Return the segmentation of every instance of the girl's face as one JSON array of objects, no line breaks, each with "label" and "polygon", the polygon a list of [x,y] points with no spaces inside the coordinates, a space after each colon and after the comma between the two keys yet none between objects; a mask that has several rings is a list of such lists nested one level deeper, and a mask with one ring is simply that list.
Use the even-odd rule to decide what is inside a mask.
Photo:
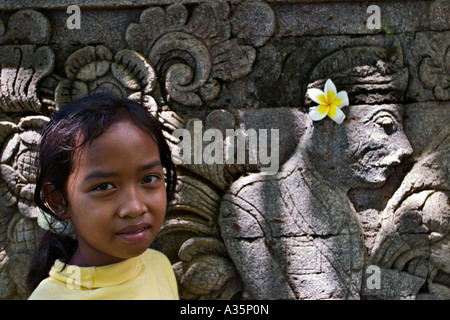
[{"label": "girl's face", "polygon": [[141,254],[147,249],[161,228],[166,210],[166,192],[163,169],[160,159],[158,146],[151,136],[128,121],[122,121],[113,125],[99,137],[75,153],[73,169],[67,181],[67,196],[69,204],[66,211],[73,223],[77,235],[78,247],[69,263],[81,266],[100,266],[118,262]]}]

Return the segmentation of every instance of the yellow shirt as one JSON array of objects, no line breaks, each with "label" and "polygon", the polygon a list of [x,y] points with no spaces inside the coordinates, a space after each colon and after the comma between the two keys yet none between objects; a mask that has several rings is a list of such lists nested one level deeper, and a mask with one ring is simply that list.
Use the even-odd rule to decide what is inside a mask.
[{"label": "yellow shirt", "polygon": [[171,264],[165,255],[149,248],[142,255],[113,264],[99,267],[82,267],[67,265],[63,270],[64,264],[61,260],[56,260],[49,273],[50,276],[42,281],[29,297],[30,300],[67,300],[132,299],[179,300],[176,279]]}]

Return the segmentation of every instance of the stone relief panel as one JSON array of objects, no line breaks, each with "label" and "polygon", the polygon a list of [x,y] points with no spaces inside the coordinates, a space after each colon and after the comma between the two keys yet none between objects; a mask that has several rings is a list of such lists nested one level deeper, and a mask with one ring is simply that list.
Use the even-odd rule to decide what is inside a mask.
[{"label": "stone relief panel", "polygon": [[[393,102],[402,98],[401,91],[407,87],[401,57],[393,57],[388,61],[387,49],[373,47],[352,47],[331,54],[319,62],[311,73],[311,78],[315,79],[330,75],[344,87],[348,86],[349,99],[360,103],[350,107],[346,120],[341,126],[328,122],[315,124],[302,113],[298,113],[307,128],[290,159],[285,163],[276,176],[266,177],[260,174],[254,174],[237,180],[223,198],[220,220],[222,234],[236,266],[245,277],[249,297],[258,299],[293,298],[339,298],[343,299],[360,298],[360,290],[365,259],[365,246],[358,216],[347,195],[349,189],[359,187],[378,187],[384,184],[395,166],[404,158],[412,154],[412,148],[402,129],[403,106],[397,103],[384,104],[388,101]],[[309,264],[311,257],[315,257],[315,263]],[[259,274],[261,268],[267,272]],[[317,286],[317,282],[325,284]]]},{"label": "stone relief panel", "polygon": [[[177,167],[179,178],[175,199],[160,233],[153,246],[166,254],[173,264],[182,299],[419,299],[450,298],[448,148],[448,89],[449,38],[442,12],[444,1],[395,3],[387,5],[387,12],[393,12],[403,5],[420,18],[411,22],[405,9],[400,15],[403,26],[393,26],[393,36],[358,25],[344,25],[331,14],[341,8],[350,15],[366,9],[361,3],[307,4],[300,1],[284,4],[256,1],[209,1],[187,4],[153,3],[146,8],[131,6],[127,13],[130,17],[122,27],[117,41],[103,40],[100,31],[95,40],[79,43],[72,48],[59,48],[57,28],[65,28],[56,8],[47,8],[46,14],[30,9],[0,12],[0,168],[0,297],[4,299],[26,299],[25,277],[30,257],[42,234],[35,221],[33,160],[40,130],[54,111],[74,99],[105,89],[139,101],[163,123],[168,141],[174,148],[181,143],[175,131],[182,128],[202,141],[206,130],[213,129],[224,138],[219,144],[225,149],[235,142],[226,138],[227,129],[245,132],[278,129],[279,144],[268,136],[268,150],[278,154],[279,168],[275,175],[264,174],[262,161],[240,163],[235,153],[230,163],[180,163]],[[348,91],[350,106],[342,108],[347,118],[340,126],[329,119],[314,123],[307,114],[313,103],[306,96],[307,88],[321,88],[329,77],[340,90]],[[303,20],[305,12],[327,13],[328,21],[309,24]],[[251,146],[247,136],[244,150],[249,157]],[[202,153],[213,145],[205,143],[199,147]],[[431,24],[424,16],[441,17]],[[375,270],[375,285],[370,270]],[[192,150],[198,147],[192,139]]]}]

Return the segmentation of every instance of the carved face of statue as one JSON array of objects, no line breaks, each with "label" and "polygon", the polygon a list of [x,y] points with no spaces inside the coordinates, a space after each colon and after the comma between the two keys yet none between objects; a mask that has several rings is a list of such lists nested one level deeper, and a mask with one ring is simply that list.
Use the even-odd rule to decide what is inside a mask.
[{"label": "carved face of statue", "polygon": [[347,111],[347,119],[340,125],[335,124],[331,121],[322,121],[322,123],[315,123],[311,141],[308,152],[310,162],[326,179],[347,189],[357,187],[380,187],[385,183],[389,175],[393,173],[393,168],[400,163],[403,158],[412,154],[412,148],[403,130],[402,121],[403,105],[359,105],[349,107]]}]

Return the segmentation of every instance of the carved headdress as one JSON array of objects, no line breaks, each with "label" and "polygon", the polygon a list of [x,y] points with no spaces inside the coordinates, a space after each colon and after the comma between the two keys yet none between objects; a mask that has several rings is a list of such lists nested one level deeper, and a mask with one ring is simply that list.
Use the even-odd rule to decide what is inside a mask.
[{"label": "carved headdress", "polygon": [[[349,47],[332,53],[321,60],[311,71],[309,88],[323,87],[324,81],[330,77],[339,89],[347,91],[352,105],[365,104],[392,103],[402,102],[408,81],[408,71],[403,62],[403,54],[400,45],[396,44],[387,48],[376,46],[363,46]],[[311,106],[307,100],[306,107]]]}]

